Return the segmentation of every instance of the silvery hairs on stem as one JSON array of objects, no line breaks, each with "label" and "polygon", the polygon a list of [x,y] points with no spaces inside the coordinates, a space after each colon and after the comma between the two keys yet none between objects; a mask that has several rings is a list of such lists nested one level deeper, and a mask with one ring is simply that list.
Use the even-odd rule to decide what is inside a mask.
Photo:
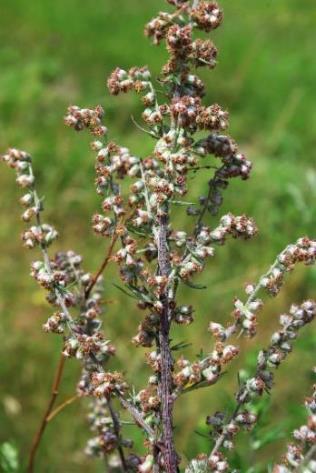
[{"label": "silvery hairs on stem", "polygon": [[[196,32],[210,33],[221,25],[224,13],[215,1],[200,1],[168,0],[174,11],[161,12],[145,26],[145,33],[156,45],[165,42],[169,57],[156,82],[146,66],[114,70],[107,82],[110,93],[114,95],[134,91],[142,96],[144,126],[136,125],[151,137],[154,143],[153,150],[148,156],[136,156],[127,148],[110,139],[107,127],[103,124],[104,112],[103,107],[87,108],[69,106],[64,123],[77,131],[88,130],[93,137],[91,147],[96,153],[96,190],[102,199],[102,210],[93,216],[92,225],[95,233],[111,240],[109,260],[118,265],[124,296],[133,298],[138,309],[144,311],[144,317],[132,339],[135,345],[150,349],[145,356],[151,372],[145,388],[130,390],[123,374],[105,370],[105,364],[114,353],[114,346],[102,335],[100,318],[101,308],[100,284],[91,291],[92,277],[81,269],[81,258],[71,252],[49,259],[47,249],[58,234],[53,228],[41,222],[42,201],[36,195],[30,157],[27,153],[11,149],[3,158],[18,174],[17,183],[27,191],[21,202],[26,208],[22,219],[36,222],[23,235],[24,244],[30,248],[37,246],[42,250],[43,260],[32,265],[32,275],[48,292],[48,301],[59,308],[44,326],[46,331],[60,333],[64,338],[64,355],[83,360],[83,371],[78,387],[79,393],[94,399],[90,421],[96,435],[88,444],[87,452],[108,459],[111,468],[146,473],[175,473],[186,464],[176,448],[174,436],[173,411],[176,400],[184,393],[217,383],[223,371],[239,353],[238,340],[230,341],[235,335],[256,336],[257,315],[264,302],[258,297],[261,290],[276,297],[282,286],[285,275],[301,262],[307,265],[314,264],[316,259],[316,242],[305,237],[286,247],[258,283],[246,285],[246,301],[234,300],[233,322],[226,327],[212,321],[208,327],[216,343],[202,359],[188,360],[181,354],[182,344],[171,345],[170,332],[175,324],[190,326],[194,320],[194,307],[178,302],[178,288],[182,285],[195,289],[194,277],[203,270],[218,248],[232,238],[246,240],[256,235],[258,229],[253,219],[244,215],[238,216],[228,213],[210,226],[210,216],[216,217],[222,204],[224,191],[234,178],[249,179],[252,165],[226,131],[229,124],[229,113],[217,104],[207,105],[203,104],[204,84],[196,74],[197,69],[204,67],[211,70],[216,66],[218,50],[211,40],[197,37]],[[225,450],[235,448],[234,438],[241,428],[249,429],[257,422],[250,405],[253,399],[272,389],[273,374],[271,369],[281,364],[291,350],[299,330],[314,319],[316,304],[312,301],[305,301],[280,317],[281,329],[272,336],[270,347],[259,353],[255,376],[244,381],[237,392],[235,411],[228,417],[222,413],[208,416],[207,423],[212,426],[212,448],[188,463],[187,472],[232,472]],[[122,437],[124,421],[113,407],[114,400],[118,400],[144,434],[145,453],[132,452],[133,442]],[[201,171],[208,176],[208,190],[197,201],[191,202],[192,178]],[[171,210],[177,206],[185,207],[188,220],[185,230],[178,227]],[[128,182],[128,187],[120,185],[123,180]]]}]

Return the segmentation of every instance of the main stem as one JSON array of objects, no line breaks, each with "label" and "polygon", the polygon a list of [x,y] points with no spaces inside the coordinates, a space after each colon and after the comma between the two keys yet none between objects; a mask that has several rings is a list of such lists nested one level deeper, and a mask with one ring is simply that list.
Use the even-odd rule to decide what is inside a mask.
[{"label": "main stem", "polygon": [[[173,361],[170,346],[169,336],[171,319],[170,304],[167,288],[160,297],[163,306],[162,308],[161,321],[159,333],[159,344],[161,359],[161,364],[159,390],[161,405],[163,454],[165,468],[168,473],[176,473],[178,470],[178,460],[173,437],[173,406],[172,391],[173,383],[172,379]],[[167,239],[168,233],[168,208],[164,213],[158,217],[158,223],[159,227],[156,231],[156,239],[158,251],[158,256],[159,274],[162,276],[169,276],[171,268],[170,261],[170,256]]]}]

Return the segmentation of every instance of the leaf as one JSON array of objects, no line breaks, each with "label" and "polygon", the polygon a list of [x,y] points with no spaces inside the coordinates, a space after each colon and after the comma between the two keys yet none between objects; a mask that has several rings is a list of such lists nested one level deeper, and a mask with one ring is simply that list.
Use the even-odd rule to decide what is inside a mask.
[{"label": "leaf", "polygon": [[184,342],[181,342],[177,343],[178,344],[172,346],[171,349],[172,351],[176,351],[187,348],[188,347],[192,345],[192,343]]},{"label": "leaf", "polygon": [[148,295],[143,292],[142,292],[136,288],[132,286],[129,286],[130,289],[137,299],[141,299],[146,302],[150,304],[154,301],[150,298],[150,295]]},{"label": "leaf", "polygon": [[4,442],[0,447],[0,462],[1,470],[5,473],[10,473],[17,472],[19,467],[18,457],[18,453],[16,447],[12,444],[8,442]]},{"label": "leaf", "polygon": [[173,200],[169,202],[174,205],[182,206],[197,205],[197,204],[193,202],[179,201],[175,201]]},{"label": "leaf", "polygon": [[137,299],[135,295],[130,293],[130,292],[120,286],[115,283],[112,283],[114,287],[115,287],[126,295],[134,299]]},{"label": "leaf", "polygon": [[131,225],[126,225],[126,226],[130,233],[131,233],[144,238],[148,236],[149,232],[149,229],[147,232],[143,231],[137,229]]},{"label": "leaf", "polygon": [[181,281],[187,286],[193,289],[203,290],[208,288],[207,287],[207,286],[202,285],[200,284],[196,284],[191,281],[187,281],[183,280]]},{"label": "leaf", "polygon": [[270,429],[266,432],[264,433],[260,432],[260,438],[257,438],[251,441],[252,448],[255,450],[258,450],[267,445],[281,439],[285,437],[284,431],[283,427],[278,426],[274,429]]},{"label": "leaf", "polygon": [[195,434],[205,439],[210,440],[210,436],[202,432],[200,432],[196,430],[194,430],[194,434]]}]

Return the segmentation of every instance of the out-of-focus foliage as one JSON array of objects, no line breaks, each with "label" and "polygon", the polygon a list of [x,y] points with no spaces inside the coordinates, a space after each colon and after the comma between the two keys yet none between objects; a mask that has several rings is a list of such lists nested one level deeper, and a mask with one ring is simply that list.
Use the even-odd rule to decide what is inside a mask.
[{"label": "out-of-focus foliage", "polygon": [[18,471],[19,465],[18,458],[18,454],[16,449],[15,446],[8,442],[4,442],[0,447],[0,464],[1,468],[4,473],[13,473],[17,471]]},{"label": "out-of-focus foliage", "polygon": [[[227,193],[223,212],[247,213],[256,219],[261,233],[254,241],[243,245],[231,243],[219,251],[200,282],[209,286],[199,299],[191,346],[186,349],[192,355],[213,342],[206,330],[209,320],[226,321],[232,309],[232,298],[240,294],[245,283],[254,281],[270,264],[278,252],[288,243],[305,234],[315,238],[316,198],[315,136],[316,124],[315,90],[316,64],[314,53],[316,10],[311,0],[241,0],[235,1],[221,0],[225,13],[224,27],[212,36],[219,49],[219,64],[216,70],[203,76],[207,84],[207,103],[217,102],[230,110],[232,134],[255,165],[250,182],[233,184]],[[10,145],[32,152],[45,198],[47,216],[60,230],[59,248],[72,248],[84,255],[87,269],[93,271],[105,250],[106,243],[92,235],[89,218],[100,203],[93,190],[94,158],[88,150],[88,138],[74,136],[63,124],[63,113],[70,103],[92,106],[98,103],[104,105],[112,137],[142,155],[150,153],[152,144],[132,125],[131,114],[137,118],[141,109],[136,98],[130,95],[114,99],[109,97],[105,87],[105,78],[116,65],[127,67],[146,64],[157,74],[165,56],[163,48],[157,49],[142,37],[143,24],[159,9],[167,7],[164,1],[91,0],[87,1],[12,0],[1,5],[0,28],[0,144],[3,151]],[[0,175],[1,193],[0,331],[1,337],[0,440],[15,439],[24,464],[32,435],[46,402],[59,348],[55,337],[42,334],[41,325],[46,320],[48,309],[41,293],[27,276],[32,255],[21,249],[19,238],[23,225],[19,220],[18,195],[11,172],[3,168]],[[262,471],[261,463],[278,459],[291,432],[304,418],[303,398],[311,382],[308,367],[312,366],[315,350],[315,331],[313,327],[298,341],[297,350],[276,375],[278,386],[268,404],[260,407],[263,437],[254,431],[251,438],[245,435],[239,439],[240,457],[247,458],[251,444],[252,473]],[[102,472],[103,466],[85,459],[82,451],[87,435],[83,402],[71,406],[49,425],[38,460],[38,472]],[[205,416],[230,404],[237,381],[227,373],[217,386],[184,397],[179,403],[176,414],[178,444],[192,456],[209,446]],[[117,274],[110,271],[105,284],[108,309],[105,319],[106,333],[120,346],[119,359],[128,378],[140,386],[147,373],[142,369],[143,351],[132,346],[130,340],[140,317],[135,309],[126,307],[126,300],[111,282],[118,282]],[[251,371],[259,347],[266,343],[277,322],[276,315],[287,310],[290,303],[315,296],[316,269],[301,268],[291,275],[281,295],[270,302],[261,317],[260,338],[241,344],[244,356],[233,368],[245,367]],[[76,366],[69,362],[60,399],[72,396],[78,374]],[[202,193],[208,180],[207,172],[195,182],[197,196]],[[182,328],[173,334],[175,343],[188,340],[188,329]],[[180,294],[185,304],[198,294],[188,288]],[[249,466],[236,457],[234,464],[244,472]],[[271,449],[270,439],[273,434],[278,439]]]}]

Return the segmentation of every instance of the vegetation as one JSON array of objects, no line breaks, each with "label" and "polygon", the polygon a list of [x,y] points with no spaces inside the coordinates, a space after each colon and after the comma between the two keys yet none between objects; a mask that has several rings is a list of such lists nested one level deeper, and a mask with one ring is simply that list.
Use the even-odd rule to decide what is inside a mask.
[{"label": "vegetation", "polygon": [[[265,2],[254,6],[251,2],[241,1],[236,6],[223,1],[226,17],[221,34],[215,34],[215,41],[220,51],[218,68],[211,74],[204,74],[208,92],[206,103],[217,101],[231,110],[231,132],[240,142],[244,142],[254,164],[252,179],[245,185],[235,182],[226,195],[224,209],[255,216],[261,234],[247,245],[246,252],[235,242],[221,252],[199,282],[208,286],[208,294],[197,301],[193,346],[186,349],[188,356],[196,354],[196,347],[209,344],[209,336],[205,332],[206,320],[229,320],[232,298],[239,295],[244,283],[257,279],[287,243],[306,233],[313,236],[315,181],[313,148],[315,117],[312,86],[316,68],[313,58],[312,26],[316,14],[308,1]],[[49,220],[64,230],[58,243],[59,248],[75,247],[94,270],[99,259],[101,242],[91,234],[89,226],[90,214],[98,205],[98,199],[91,194],[89,184],[95,179],[92,160],[79,140],[74,140],[61,125],[61,116],[69,102],[82,104],[104,102],[109,121],[118,141],[140,153],[150,152],[152,141],[144,139],[132,122],[127,110],[137,117],[142,110],[130,95],[123,98],[119,106],[107,97],[103,99],[104,83],[99,78],[106,77],[116,64],[129,65],[147,63],[157,74],[165,53],[140,40],[135,51],[135,38],[141,37],[141,25],[149,19],[156,7],[151,0],[144,5],[96,1],[78,6],[74,2],[34,3],[25,8],[22,1],[15,0],[3,8],[1,34],[4,38],[0,58],[2,67],[0,101],[2,147],[15,145],[32,150],[45,198]],[[46,305],[41,293],[31,281],[18,277],[29,266],[30,258],[20,251],[16,236],[23,224],[15,224],[18,213],[13,203],[18,197],[9,182],[10,176],[4,169],[1,177],[3,189],[1,234],[3,251],[1,266],[2,304],[1,330],[3,334],[1,376],[1,435],[4,441],[11,440],[18,446],[22,465],[38,420],[46,404],[54,366],[52,362],[59,346],[52,336],[44,346],[39,326],[46,320]],[[315,341],[310,331],[304,334],[289,364],[277,372],[277,382],[283,389],[270,400],[272,409],[267,411],[267,399],[258,406],[263,426],[272,420],[274,437],[287,434],[304,420],[304,409],[297,408],[310,382],[310,372],[301,368],[312,364]],[[85,420],[77,414],[83,409],[75,403],[56,418],[45,433],[45,447],[39,456],[38,471],[57,471],[62,458],[65,471],[95,471],[95,465],[84,459],[81,449],[87,437]],[[181,432],[179,447],[187,449],[189,458],[207,447],[210,441],[203,436],[209,431],[202,414],[197,434],[192,434],[201,412],[209,412],[227,405],[223,390],[230,392],[236,381],[226,379],[219,386],[183,400],[176,411],[177,427]],[[106,318],[107,334],[114,340],[121,339],[120,366],[128,366],[128,378],[138,377],[142,356],[131,359],[132,347],[129,342],[129,334],[139,323],[137,312],[130,306],[131,319],[119,315],[126,312],[126,303],[112,283],[118,277],[113,269],[105,282],[106,298],[110,301]],[[283,295],[269,304],[261,315],[262,327],[260,339],[246,344],[248,353],[239,365],[253,367],[257,351],[277,324],[274,316],[287,309],[290,301],[311,297],[316,275],[314,270],[299,269],[287,284]],[[270,450],[271,430],[269,426],[264,437],[252,431],[255,461],[260,472],[260,461],[276,461],[284,449],[284,441],[281,437],[277,449]],[[60,399],[71,397],[78,373],[74,364],[69,363]],[[202,177],[195,180],[196,197],[206,189],[206,181]],[[239,440],[241,453],[249,445],[247,436]],[[190,301],[191,293],[186,290],[180,293],[184,300]],[[292,372],[300,376],[297,385],[291,384]],[[186,330],[179,328],[177,336],[185,341]],[[240,458],[236,456],[235,464],[244,470]],[[293,419],[286,416],[289,408],[295,412]],[[278,409],[277,416],[270,416],[276,405]],[[118,10],[121,21],[116,21]],[[140,375],[139,386],[144,381]]]}]

